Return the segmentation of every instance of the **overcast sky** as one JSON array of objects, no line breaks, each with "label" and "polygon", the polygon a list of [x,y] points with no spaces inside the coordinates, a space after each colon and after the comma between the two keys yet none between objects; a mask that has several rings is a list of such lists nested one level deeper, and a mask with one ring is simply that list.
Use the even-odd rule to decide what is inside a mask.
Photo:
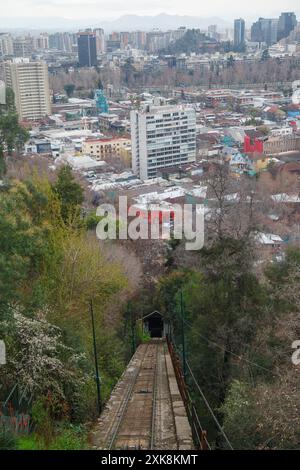
[{"label": "overcast sky", "polygon": [[299,0],[252,0],[248,2],[240,0],[211,0],[207,1],[195,0],[86,0],[1,0],[1,16],[6,17],[22,16],[22,15],[30,17],[35,16],[39,17],[56,16],[73,19],[96,18],[114,19],[126,14],[150,15],[163,13],[198,16],[204,17],[217,16],[226,19],[231,19],[235,17],[255,18],[259,16],[271,17],[277,15],[282,11],[295,11],[300,19],[300,4]]}]

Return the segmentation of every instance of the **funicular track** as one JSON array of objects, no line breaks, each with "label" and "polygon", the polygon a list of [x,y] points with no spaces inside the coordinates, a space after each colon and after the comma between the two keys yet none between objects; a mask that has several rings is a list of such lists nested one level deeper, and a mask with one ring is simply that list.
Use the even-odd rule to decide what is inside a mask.
[{"label": "funicular track", "polygon": [[100,419],[92,437],[94,448],[101,449],[132,450],[155,449],[160,450],[193,449],[191,431],[177,384],[166,340],[158,339],[145,344],[140,345],[115,389]]},{"label": "funicular track", "polygon": [[109,448],[122,449],[149,449],[151,446],[152,436],[154,435],[153,422],[153,412],[155,396],[155,382],[157,354],[157,344],[150,344],[144,345],[144,353],[140,366],[137,370],[133,381],[124,400],[119,414],[117,418],[115,429]]}]

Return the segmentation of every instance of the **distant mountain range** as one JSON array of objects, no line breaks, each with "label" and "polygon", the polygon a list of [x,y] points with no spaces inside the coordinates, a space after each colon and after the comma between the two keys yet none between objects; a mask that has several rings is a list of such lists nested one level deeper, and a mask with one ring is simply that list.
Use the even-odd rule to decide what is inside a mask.
[{"label": "distant mountain range", "polygon": [[212,17],[206,18],[189,16],[171,15],[164,13],[154,16],[124,15],[117,19],[109,21],[97,20],[95,18],[89,19],[75,20],[58,17],[22,17],[6,18],[0,17],[0,29],[4,31],[10,30],[21,31],[29,30],[44,31],[71,31],[91,27],[102,27],[106,32],[117,31],[129,31],[138,30],[149,31],[155,28],[163,30],[174,29],[184,26],[188,28],[194,28],[207,29],[208,25],[217,24],[220,30],[227,28],[233,27],[233,24],[217,17]]},{"label": "distant mountain range", "polygon": [[232,26],[228,22],[216,17],[205,18],[188,16],[172,15],[163,13],[156,16],[149,16],[127,15],[123,16],[118,19],[111,22],[107,22],[103,27],[109,30],[113,29],[119,31],[139,29],[141,30],[148,31],[156,28],[164,30],[171,29],[175,29],[184,26],[190,28],[194,28],[207,29],[208,25],[216,24],[222,29]]}]

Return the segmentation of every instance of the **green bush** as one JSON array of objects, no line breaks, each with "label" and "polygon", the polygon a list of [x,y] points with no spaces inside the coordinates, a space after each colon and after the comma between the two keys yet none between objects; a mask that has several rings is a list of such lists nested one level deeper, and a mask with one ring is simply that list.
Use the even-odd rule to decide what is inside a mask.
[{"label": "green bush", "polygon": [[145,332],[143,329],[142,325],[138,322],[136,325],[136,333],[137,339],[139,344],[147,343],[148,342],[151,340],[151,336],[149,332]]},{"label": "green bush", "polygon": [[48,450],[83,450],[88,448],[86,432],[79,426],[70,426],[70,428],[65,429],[56,436],[51,443]]},{"label": "green bush", "polygon": [[[106,233],[108,230],[108,223],[113,224],[113,223],[112,219],[107,216],[103,217],[104,216],[97,216],[95,212],[94,212],[87,215],[84,220],[86,230],[96,230],[96,229],[98,225],[103,219],[107,219],[107,225],[104,230]],[[116,233],[118,239],[118,237],[120,226],[120,222],[118,219],[116,222]]]},{"label": "green bush", "polygon": [[96,213],[92,213],[88,215],[87,216],[85,219],[85,225],[87,230],[95,230],[98,224],[102,219],[102,217],[96,215]]},{"label": "green bush", "polygon": [[16,439],[14,434],[10,432],[2,430],[0,432],[0,450],[14,450],[16,447]]},{"label": "green bush", "polygon": [[71,425],[67,427],[59,427],[50,442],[46,442],[43,436],[41,436],[37,433],[25,436],[19,437],[15,446],[16,449],[21,450],[83,450],[88,448],[87,435],[84,429],[80,426],[75,426]]},{"label": "green bush", "polygon": [[[256,418],[254,412],[255,408],[251,391],[249,385],[238,380],[234,380],[231,385],[227,394],[226,399],[220,410],[224,417],[224,421],[223,426],[224,430],[228,436],[234,449],[255,449],[259,441],[259,435],[257,427]],[[225,449],[227,445],[224,443]]]},{"label": "green bush", "polygon": [[43,447],[35,434],[24,436],[18,438],[17,445],[17,449],[20,450],[41,450]]},{"label": "green bush", "polygon": [[47,404],[45,398],[39,398],[33,403],[32,410],[32,420],[34,424],[36,432],[42,438],[45,443],[46,448],[52,440],[53,434],[53,423],[50,416],[47,408]]}]

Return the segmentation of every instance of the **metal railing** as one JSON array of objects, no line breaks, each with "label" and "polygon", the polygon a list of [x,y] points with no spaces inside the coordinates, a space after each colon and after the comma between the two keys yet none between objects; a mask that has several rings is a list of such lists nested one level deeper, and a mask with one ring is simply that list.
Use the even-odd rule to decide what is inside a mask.
[{"label": "metal railing", "polygon": [[193,439],[194,443],[198,449],[203,450],[212,450],[207,439],[207,433],[202,427],[197,412],[195,405],[190,395],[186,385],[179,358],[177,354],[173,344],[168,335],[167,340],[168,347],[174,370],[179,390],[187,413],[188,418],[192,431]]}]

